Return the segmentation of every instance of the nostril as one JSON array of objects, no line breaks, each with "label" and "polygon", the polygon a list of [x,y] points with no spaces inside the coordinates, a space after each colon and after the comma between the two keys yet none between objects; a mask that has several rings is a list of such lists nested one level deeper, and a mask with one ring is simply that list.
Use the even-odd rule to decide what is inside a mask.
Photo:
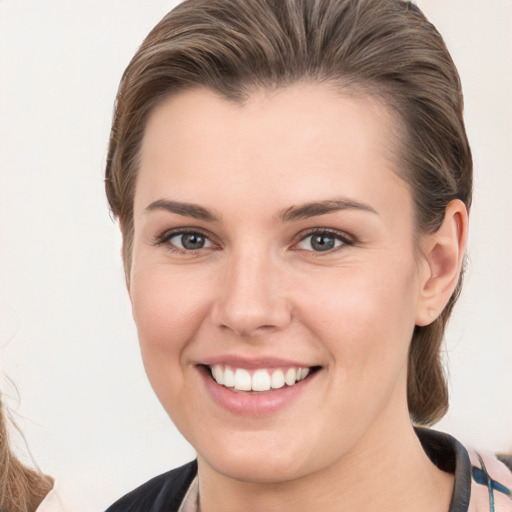
[{"label": "nostril", "polygon": [[258,335],[259,334],[267,333],[276,330],[277,328],[276,326],[268,324],[263,325],[254,327],[250,327],[244,328],[240,327],[236,328],[222,323],[219,327],[224,330],[230,331],[241,338],[250,338]]}]

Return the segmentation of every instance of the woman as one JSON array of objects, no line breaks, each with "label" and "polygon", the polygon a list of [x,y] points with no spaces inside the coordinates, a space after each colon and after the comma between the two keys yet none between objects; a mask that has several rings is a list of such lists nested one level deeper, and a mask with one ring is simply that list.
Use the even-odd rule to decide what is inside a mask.
[{"label": "woman", "polygon": [[118,94],[106,171],[106,187],[110,206],[121,225],[126,278],[146,371],[157,396],[176,425],[197,451],[197,461],[156,478],[119,500],[108,511],[349,510],[512,510],[510,473],[496,459],[469,452],[452,437],[425,429],[443,416],[449,403],[439,352],[445,326],[460,290],[472,186],[472,160],[462,117],[462,95],[458,74],[439,33],[413,4],[396,0],[213,0],[185,0],[152,30],[125,71]]},{"label": "woman", "polygon": [[51,499],[48,495],[53,487],[53,480],[49,477],[27,467],[20,462],[12,452],[9,445],[7,426],[4,407],[0,400],[0,511],[5,512],[29,512],[49,510],[45,504]]}]

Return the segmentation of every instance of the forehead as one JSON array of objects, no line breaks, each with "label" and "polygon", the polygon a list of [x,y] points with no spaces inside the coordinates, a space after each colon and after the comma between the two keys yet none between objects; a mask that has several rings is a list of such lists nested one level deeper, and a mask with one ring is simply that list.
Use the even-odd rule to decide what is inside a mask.
[{"label": "forehead", "polygon": [[183,90],[168,97],[152,111],[147,122],[143,139],[143,153],[164,139],[167,144],[178,138],[182,141],[192,135],[198,144],[208,142],[209,136],[222,131],[231,136],[226,143],[234,144],[242,138],[258,140],[266,135],[259,130],[265,123],[274,136],[281,132],[283,141],[288,132],[295,140],[305,138],[308,142],[315,136],[325,137],[334,130],[346,140],[349,132],[353,133],[353,138],[363,143],[373,136],[385,146],[391,147],[396,134],[394,118],[380,97],[348,87],[335,89],[335,85],[299,82],[286,87],[274,89],[256,89],[242,101],[230,100],[209,89],[201,87]]},{"label": "forehead", "polygon": [[147,123],[142,145],[135,198],[156,199],[163,194],[197,196],[204,188],[206,200],[210,189],[221,189],[227,199],[241,192],[241,185],[259,193],[262,201],[269,191],[278,188],[294,202],[306,202],[331,190],[333,194],[362,195],[380,194],[376,181],[404,184],[396,174],[398,163],[395,154],[395,120],[383,103],[370,96],[341,94],[329,87],[316,84],[298,84],[274,91],[257,90],[243,103],[229,101],[206,89],[193,89],[171,96],[154,110]]}]

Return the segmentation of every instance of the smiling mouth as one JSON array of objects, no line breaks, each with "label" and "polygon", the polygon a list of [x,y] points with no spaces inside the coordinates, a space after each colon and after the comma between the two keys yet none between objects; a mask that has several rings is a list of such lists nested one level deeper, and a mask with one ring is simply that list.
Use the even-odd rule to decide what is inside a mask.
[{"label": "smiling mouth", "polygon": [[251,392],[262,392],[280,389],[284,387],[291,387],[302,381],[320,368],[318,367],[299,367],[277,368],[268,369],[266,368],[255,369],[250,371],[244,368],[238,368],[225,365],[216,364],[206,367],[209,371],[212,378],[217,384],[235,391]]}]

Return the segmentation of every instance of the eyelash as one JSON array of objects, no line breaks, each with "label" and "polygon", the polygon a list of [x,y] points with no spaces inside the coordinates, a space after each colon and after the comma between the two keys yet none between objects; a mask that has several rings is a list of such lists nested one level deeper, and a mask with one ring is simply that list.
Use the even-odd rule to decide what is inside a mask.
[{"label": "eyelash", "polygon": [[166,245],[166,249],[172,252],[183,254],[188,254],[193,255],[203,248],[196,250],[192,250],[182,249],[169,242],[172,238],[189,234],[194,235],[198,235],[202,237],[206,240],[213,244],[211,235],[199,229],[195,228],[181,228],[175,230],[167,231],[158,236],[154,243],[156,246]]},{"label": "eyelash", "polygon": [[[323,254],[330,254],[339,250],[345,246],[352,246],[357,242],[348,234],[334,229],[324,228],[311,228],[304,232],[300,233],[296,238],[292,245],[293,250],[304,251],[320,256]],[[188,250],[177,247],[169,242],[172,238],[189,234],[201,236],[210,243],[216,245],[211,239],[211,235],[197,228],[181,228],[175,230],[167,231],[157,237],[154,243],[155,246],[166,245],[167,250],[177,253],[194,255],[198,253],[203,247],[196,250]],[[332,248],[321,251],[298,248],[297,245],[313,236],[332,238],[336,241],[341,242],[341,244]]]},{"label": "eyelash", "polygon": [[316,256],[320,256],[324,254],[331,254],[341,249],[345,246],[351,246],[355,244],[355,240],[351,236],[344,232],[328,228],[310,228],[310,229],[302,233],[298,236],[298,241],[293,244],[295,246],[313,236],[331,238],[342,243],[336,247],[322,251],[317,251],[306,249],[297,248],[294,250],[302,250],[310,252]]}]

